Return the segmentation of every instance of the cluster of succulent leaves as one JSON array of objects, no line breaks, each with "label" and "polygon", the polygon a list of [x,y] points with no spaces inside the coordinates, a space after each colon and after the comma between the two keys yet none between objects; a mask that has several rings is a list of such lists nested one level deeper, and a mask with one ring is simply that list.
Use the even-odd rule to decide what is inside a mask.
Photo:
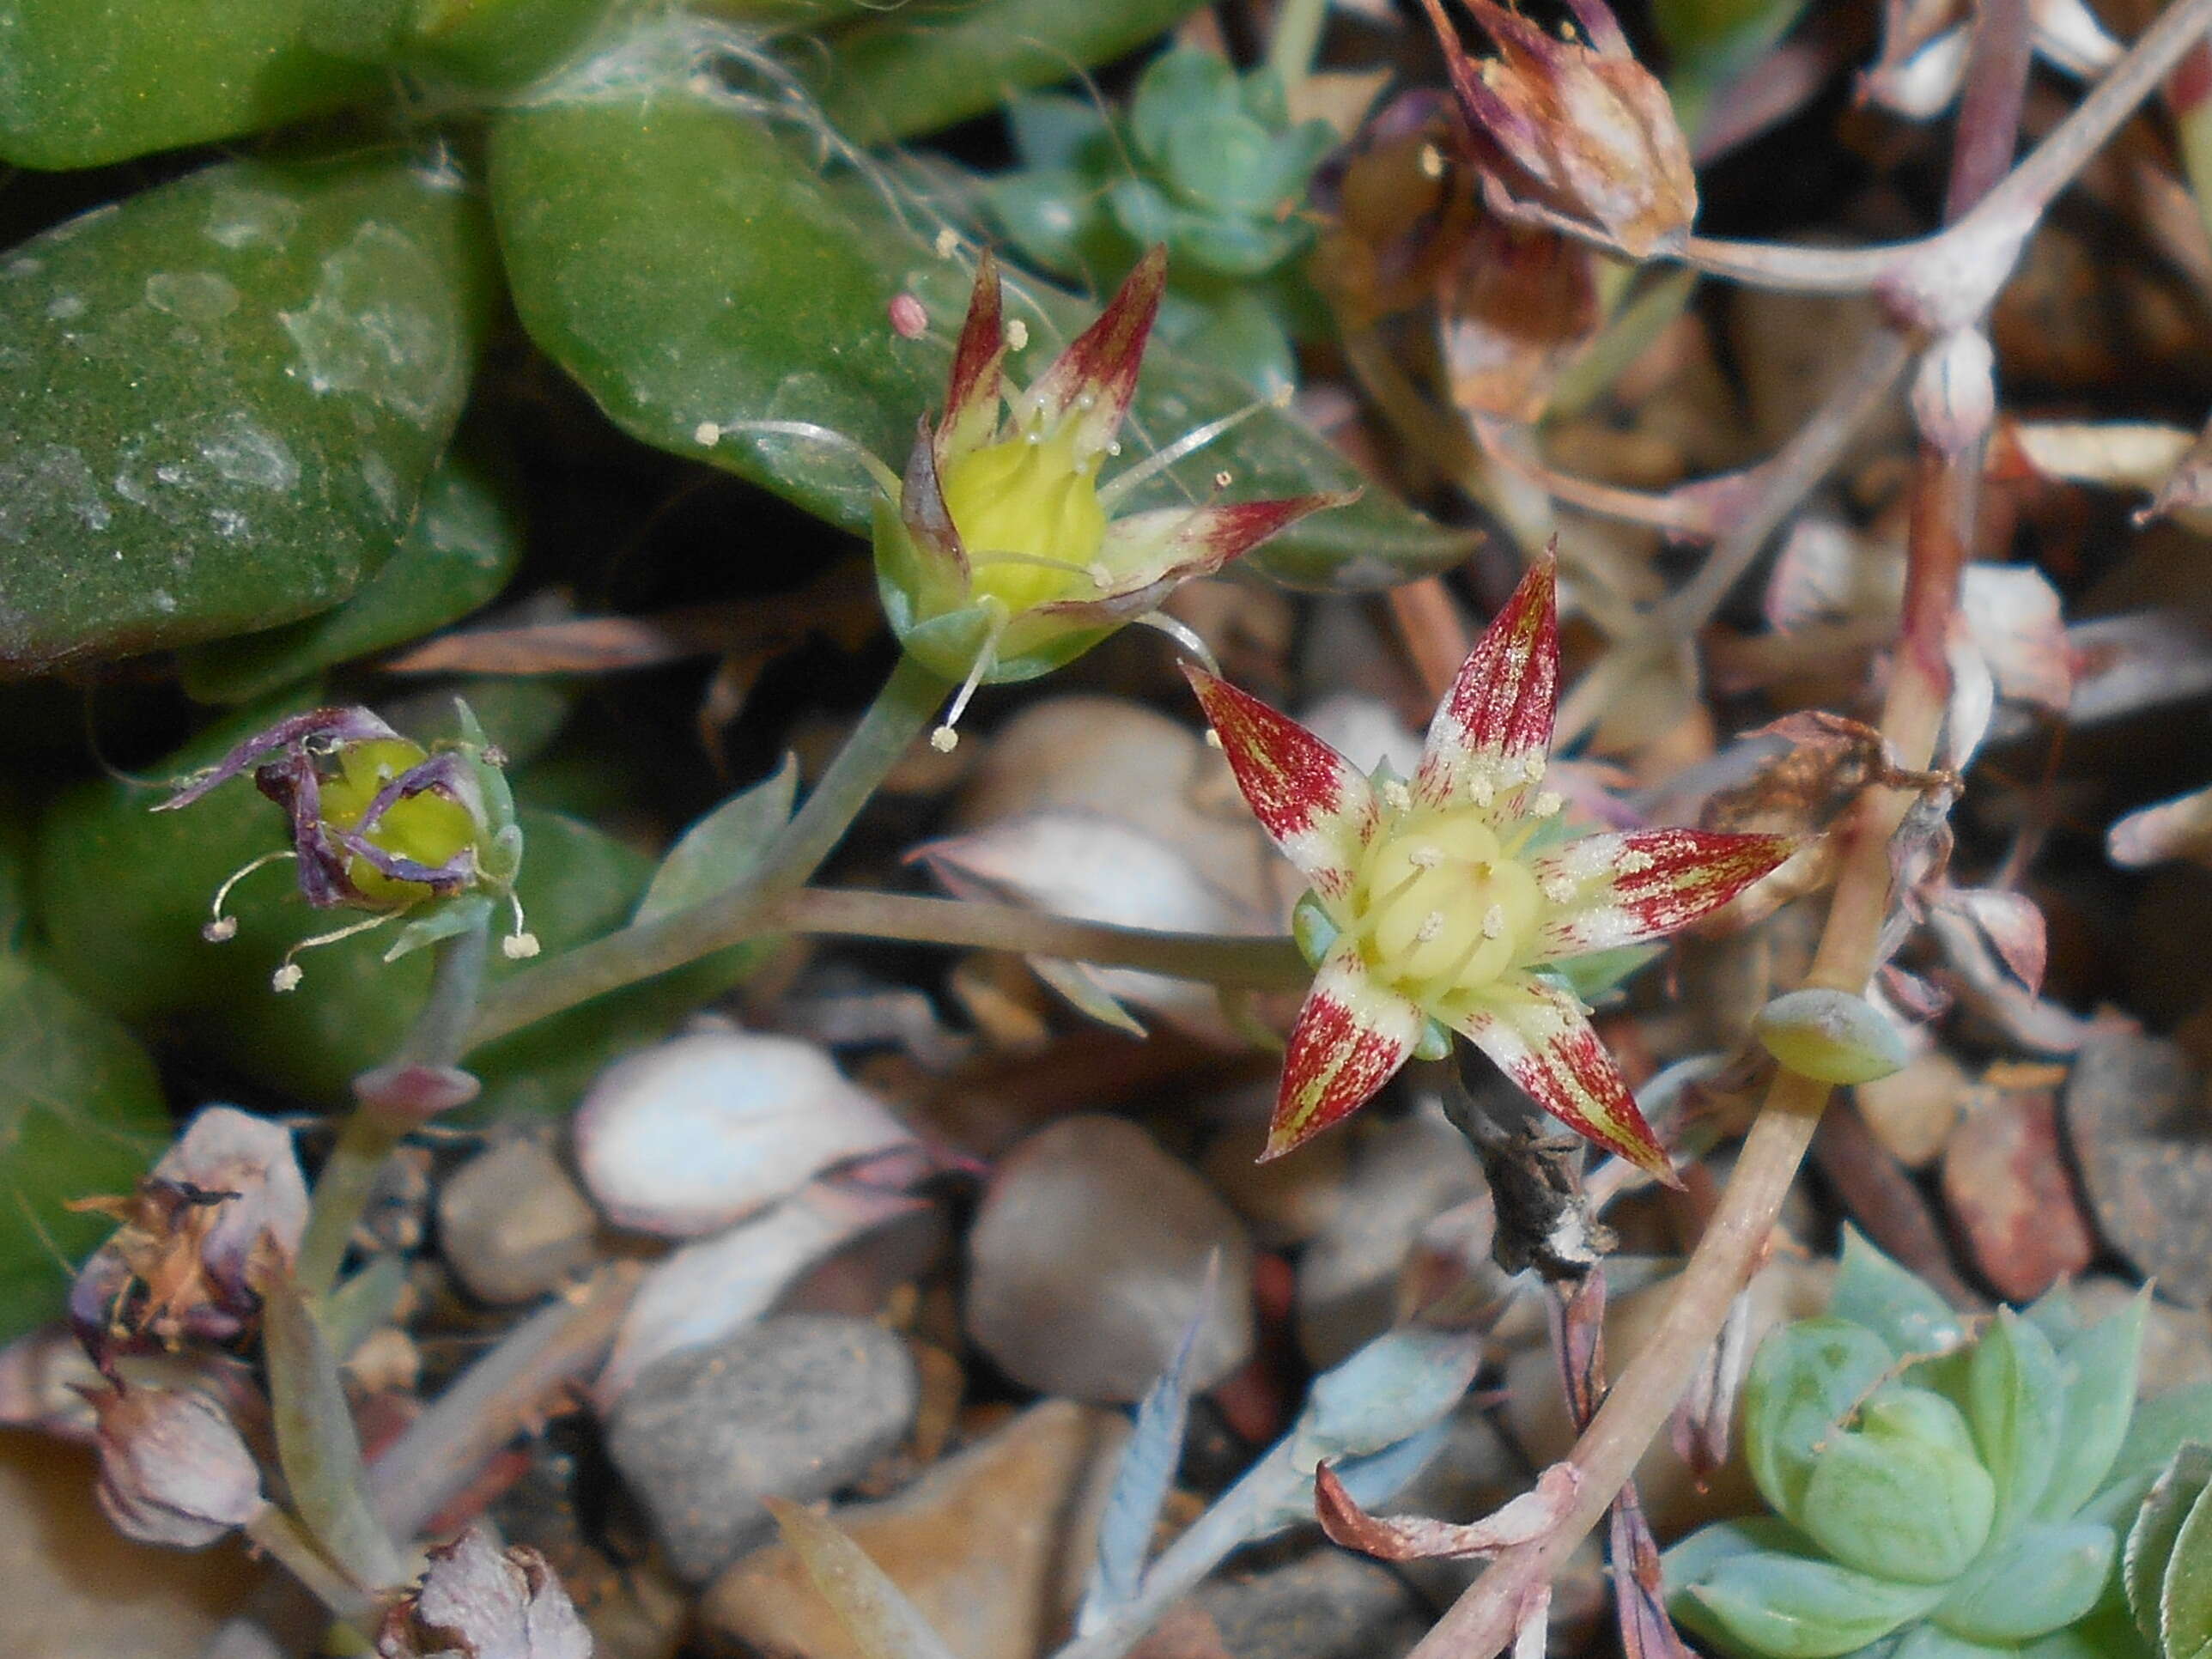
[{"label": "cluster of succulent leaves", "polygon": [[1109,292],[1149,246],[1170,250],[1170,288],[1158,325],[1160,338],[1188,356],[1225,368],[1265,394],[1295,383],[1291,336],[1313,326],[1316,299],[1297,275],[1297,261],[1314,241],[1314,219],[1304,205],[1314,169],[1336,141],[1326,120],[1291,121],[1280,76],[1265,66],[1241,75],[1214,53],[1183,46],[1155,58],[1139,77],[1123,118],[1071,94],[1047,91],[1015,99],[1009,112],[1020,167],[992,180],[987,195],[997,222],[1019,254],[1040,270]]},{"label": "cluster of succulent leaves", "polygon": [[2145,1300],[2086,1325],[2063,1288],[2027,1309],[1972,1321],[1955,1314],[1929,1287],[1850,1234],[1828,1315],[1783,1326],[1761,1346],[1745,1384],[1741,1416],[1747,1464],[1772,1515],[1710,1525],[1674,1547],[1666,1559],[1671,1610],[1683,1626],[1724,1652],[1778,1659],[1980,1659],[2014,1653],[2044,1659],[2196,1659],[2212,1638],[2212,1516],[2197,1517],[2212,1453],[2212,1385],[2191,1385],[2138,1406],[2136,1396]]}]

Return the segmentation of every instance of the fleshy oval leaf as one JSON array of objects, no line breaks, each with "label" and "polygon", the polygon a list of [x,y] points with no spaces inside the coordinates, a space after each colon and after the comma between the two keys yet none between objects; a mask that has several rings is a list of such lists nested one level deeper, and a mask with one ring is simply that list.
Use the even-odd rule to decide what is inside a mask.
[{"label": "fleshy oval leaf", "polygon": [[1796,1322],[1777,1329],[1761,1346],[1747,1377],[1742,1401],[1746,1453],[1753,1478],[1771,1507],[1793,1522],[1798,1518],[1822,1448],[1894,1364],[1888,1348],[1874,1332],[1832,1316]]},{"label": "fleshy oval leaf", "polygon": [[1909,1057],[1902,1037],[1888,1018],[1863,997],[1826,988],[1811,988],[1775,998],[1755,1018],[1753,1029],[1764,1047],[1786,1068],[1814,1079],[1834,1085],[1857,1085],[1888,1076],[1903,1068]]},{"label": "fleshy oval leaf", "polygon": [[2019,1643],[2063,1628],[2085,1616],[2097,1602],[2111,1572],[2118,1542],[2110,1528],[2089,1522],[2062,1525],[2028,1524],[1992,1549],[1953,1586],[1932,1617],[1944,1627],[1971,1640],[2000,1644]]}]

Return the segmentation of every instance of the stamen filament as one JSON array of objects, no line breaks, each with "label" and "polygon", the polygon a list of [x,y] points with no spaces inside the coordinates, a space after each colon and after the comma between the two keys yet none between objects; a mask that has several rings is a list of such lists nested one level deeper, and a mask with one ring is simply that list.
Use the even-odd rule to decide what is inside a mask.
[{"label": "stamen filament", "polygon": [[957,744],[957,724],[981,682],[995,662],[998,645],[1012,617],[1002,605],[991,605],[994,619],[968,675],[957,693],[943,722],[930,734],[931,746],[939,753],[951,753]]},{"label": "stamen filament", "polygon": [[291,991],[301,983],[304,975],[294,958],[303,951],[337,943],[385,926],[402,912],[395,910],[380,913],[340,928],[298,941],[287,950],[270,979],[273,990],[281,993]]},{"label": "stamen filament", "polygon": [[748,420],[716,424],[718,436],[739,432],[804,438],[832,444],[850,453],[863,465],[879,489],[894,502],[901,499],[902,482],[884,462],[865,446],[848,434],[813,422],[799,421]]},{"label": "stamen filament", "polygon": [[234,936],[237,927],[236,919],[224,915],[226,903],[234,888],[247,876],[270,864],[296,859],[295,849],[286,848],[265,854],[252,860],[225,879],[213,897],[211,920],[202,928],[203,937],[210,942],[222,942]]},{"label": "stamen filament", "polygon": [[1098,489],[1099,503],[1110,514],[1127,495],[1158,474],[1264,410],[1285,406],[1288,387],[1284,392],[1260,399],[1193,429]]}]

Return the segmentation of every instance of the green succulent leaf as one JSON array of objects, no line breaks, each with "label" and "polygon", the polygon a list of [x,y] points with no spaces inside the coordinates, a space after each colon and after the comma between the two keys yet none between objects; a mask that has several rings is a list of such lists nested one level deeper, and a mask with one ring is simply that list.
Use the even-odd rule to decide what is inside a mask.
[{"label": "green succulent leaf", "polygon": [[2193,1443],[2182,1446],[2151,1488],[2128,1533],[2122,1555],[2122,1579],[2128,1605],[2138,1631],[2154,1647],[2160,1645],[2163,1622],[2162,1594],[2168,1565],[2185,1525],[2212,1486],[2212,1447]]},{"label": "green succulent leaf", "polygon": [[420,0],[410,7],[408,25],[396,53],[410,69],[473,88],[496,88],[524,86],[551,72],[583,46],[613,9],[613,0]]},{"label": "green succulent leaf", "polygon": [[2124,1439],[2136,1408],[2136,1392],[2149,1293],[2146,1289],[2131,1304],[2065,1342],[2057,1352],[2064,1384],[2063,1430],[2054,1468],[2033,1512],[2042,1519],[2064,1520],[2079,1512],[2102,1485]]},{"label": "green succulent leaf", "polygon": [[1197,7],[1198,0],[1124,0],[1104,5],[1095,0],[916,0],[830,35],[826,53],[815,46],[792,55],[793,70],[810,81],[834,125],[862,144],[878,145],[927,133],[993,108],[1012,90],[1060,82],[1074,70],[1119,58],[1170,27]]},{"label": "green succulent leaf", "polygon": [[1978,1553],[1988,1539],[1995,1510],[1995,1490],[1989,1474],[1970,1454],[1912,1435],[1839,1433],[1817,1458],[1796,1517],[1811,1539],[1838,1562],[1883,1578],[1909,1583],[1942,1584],[1957,1577]]},{"label": "green succulent leaf", "polygon": [[2184,1445],[2194,1442],[2212,1446],[2212,1382],[2200,1382],[2173,1389],[2138,1403],[2127,1435],[2101,1489],[2083,1516],[2121,1527],[2130,1524],[2135,1511],[2154,1481]]},{"label": "green succulent leaf", "polygon": [[[902,469],[921,419],[943,402],[951,337],[967,304],[970,271],[939,256],[871,190],[824,178],[812,159],[753,119],[678,88],[646,96],[547,103],[502,114],[493,131],[491,193],[518,310],[532,337],[585,386],[617,423],[646,443],[747,476],[819,516],[864,536],[871,532],[877,486],[843,441],[740,430],[745,421],[804,422],[836,433]],[[1285,581],[1347,589],[1387,585],[1456,561],[1466,542],[1369,487],[1359,501],[1296,525],[1246,562]],[[1231,473],[1238,496],[1261,498],[1356,486],[1358,479],[1323,440],[1281,411],[1267,408],[1139,491],[1129,511],[1208,496],[1216,470]],[[1249,391],[1230,377],[1157,349],[1147,354],[1124,459],[1249,404]],[[1026,282],[1009,284],[1009,315],[1024,319],[1031,340],[1012,372],[1032,374],[1090,319],[1090,304]],[[903,291],[921,300],[933,325],[923,338],[903,340],[888,325],[889,302]]]},{"label": "green succulent leaf", "polygon": [[2008,1644],[1994,1645],[1971,1641],[1931,1623],[1921,1623],[1906,1631],[1888,1652],[1887,1659],[2009,1659],[2020,1650]]},{"label": "green succulent leaf", "polygon": [[435,467],[425,483],[416,517],[392,556],[353,596],[328,612],[287,626],[214,642],[185,653],[180,665],[185,690],[202,702],[233,703],[258,700],[343,663],[388,649],[457,621],[494,599],[513,573],[523,550],[518,518],[477,467],[449,455]]},{"label": "green succulent leaf", "polygon": [[0,389],[0,669],[33,670],[194,642],[292,621],[346,599],[380,568],[404,537],[432,465],[446,446],[467,392],[488,309],[491,246],[480,205],[451,178],[389,155],[337,164],[217,166],[68,222],[21,246],[0,266],[0,336],[9,371]]},{"label": "green succulent leaf", "polygon": [[761,782],[732,796],[687,830],[665,856],[631,921],[635,926],[702,902],[741,880],[791,817],[799,781],[796,758],[788,757],[775,772]]},{"label": "green succulent leaf", "polygon": [[2067,1387],[2057,1354],[2044,1332],[2008,1309],[2001,1309],[1973,1349],[1966,1379],[1968,1412],[1984,1464],[1996,1485],[1997,1505],[1996,1533],[2001,1536],[2033,1512],[2057,1468],[2066,1425]]},{"label": "green succulent leaf", "polygon": [[1926,1284],[1874,1247],[1856,1227],[1845,1225],[1840,1265],[1828,1310],[1833,1317],[1867,1328],[1879,1334],[1899,1358],[1952,1352],[1965,1341],[1965,1328],[1955,1312]]},{"label": "green succulent leaf", "polygon": [[2165,1659],[2197,1659],[2212,1650],[2212,1505],[2201,1492],[2181,1522],[2163,1571],[2159,1595],[2159,1642]]},{"label": "green succulent leaf", "polygon": [[1826,1561],[1791,1553],[1754,1551],[1727,1555],[1687,1584],[1673,1605],[1678,1618],[1698,1632],[1772,1659],[1841,1659],[1927,1613],[1943,1597],[1943,1587],[1901,1584]]},{"label": "green succulent leaf", "polygon": [[1777,1329],[1762,1343],[1746,1380],[1742,1401],[1747,1460],[1760,1491],[1774,1510],[1794,1522],[1802,1516],[1805,1496],[1823,1449],[1835,1437],[1838,1425],[1866,1400],[1895,1361],[1879,1335],[1863,1327],[1832,1316],[1796,1322]]},{"label": "green succulent leaf", "polygon": [[33,169],[82,168],[258,131],[319,110],[378,94],[384,79],[361,64],[343,63],[313,46],[309,37],[317,0],[106,0],[93,7],[65,0],[0,0],[0,40],[7,43],[0,82],[0,161]]},{"label": "green succulent leaf", "polygon": [[2109,1527],[2077,1522],[2063,1524],[2029,1523],[1996,1544],[1954,1585],[1933,1615],[1945,1628],[1975,1641],[2013,1644],[2058,1630],[2082,1618],[2096,1604],[2110,1575],[2118,1544]]}]

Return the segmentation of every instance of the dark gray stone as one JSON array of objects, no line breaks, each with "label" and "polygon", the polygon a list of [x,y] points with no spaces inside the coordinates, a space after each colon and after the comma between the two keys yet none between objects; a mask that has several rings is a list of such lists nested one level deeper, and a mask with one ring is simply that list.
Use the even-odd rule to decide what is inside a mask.
[{"label": "dark gray stone", "polygon": [[811,1502],[845,1486],[900,1443],[911,1427],[918,1403],[918,1376],[907,1348],[896,1336],[869,1321],[825,1316],[783,1316],[762,1321],[713,1346],[675,1354],[648,1369],[617,1402],[608,1443],[613,1461],[648,1511],[677,1573],[700,1583],[774,1534],[763,1496]]},{"label": "dark gray stone", "polygon": [[1194,1592],[1188,1603],[1211,1619],[1231,1659],[1397,1659],[1420,1640],[1434,1616],[1419,1595],[1386,1566],[1345,1551],[1324,1545],[1298,1560],[1255,1575],[1218,1578]]}]

